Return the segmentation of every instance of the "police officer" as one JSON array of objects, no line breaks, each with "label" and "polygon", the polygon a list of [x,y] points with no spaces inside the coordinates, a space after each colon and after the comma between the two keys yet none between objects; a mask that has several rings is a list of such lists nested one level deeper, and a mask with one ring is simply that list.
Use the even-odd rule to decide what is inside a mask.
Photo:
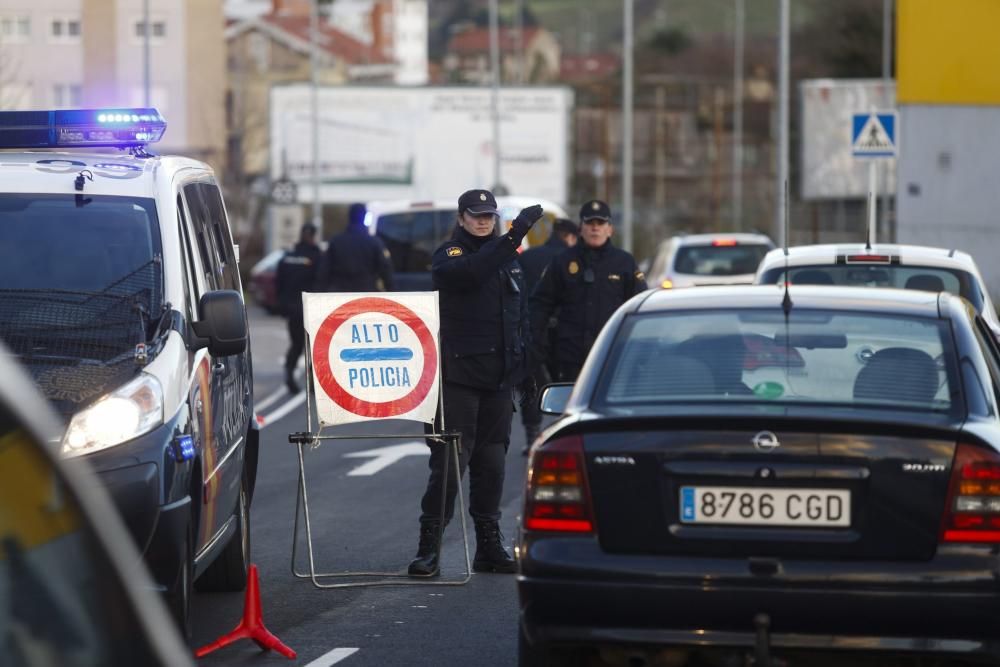
[{"label": "police officer", "polygon": [[[451,239],[438,248],[432,258],[432,278],[439,295],[445,425],[448,430],[461,432],[460,472],[470,469],[470,512],[475,523],[477,546],[472,569],[482,572],[515,572],[515,562],[504,548],[498,522],[512,418],[512,389],[525,378],[528,328],[524,275],[517,261],[517,250],[524,236],[542,215],[542,206],[527,207],[518,214],[507,233],[498,236],[497,204],[491,191],[470,189],[458,199],[458,220]],[[444,526],[440,522],[441,493],[445,493],[446,507],[445,524],[452,518],[457,490],[454,473],[443,476],[445,457],[451,455],[451,448],[431,442],[430,475],[421,506],[419,549],[408,570],[411,576],[435,576],[439,573],[438,550]]]},{"label": "police officer", "polygon": [[370,234],[365,224],[366,208],[363,204],[355,203],[350,206],[347,227],[343,232],[331,238],[318,276],[317,291],[354,292],[393,291],[394,285],[389,252],[379,238]]},{"label": "police officer", "polygon": [[557,380],[574,382],[598,333],[617,308],[631,297],[647,289],[644,274],[638,269],[634,256],[613,246],[610,239],[613,233],[610,208],[604,201],[590,200],[580,208],[581,242],[557,255],[549,264],[530,300],[533,335],[543,335],[551,317],[556,316],[556,344],[553,353]]},{"label": "police officer", "polygon": [[299,389],[294,377],[295,368],[303,351],[305,339],[303,316],[302,293],[310,289],[315,281],[321,257],[321,250],[315,241],[317,227],[307,222],[301,229],[299,242],[283,256],[278,266],[276,277],[276,285],[280,309],[287,320],[290,342],[285,361],[285,381],[290,394],[298,393]]},{"label": "police officer", "polygon": [[[553,224],[553,230],[546,242],[542,245],[530,248],[521,254],[519,260],[524,272],[528,296],[532,293],[539,281],[543,272],[555,255],[569,247],[575,246],[578,240],[579,228],[574,221],[559,217]],[[554,372],[542,361],[549,357],[548,350],[554,341],[554,328],[549,328],[541,338],[532,338],[533,351],[529,356],[529,371],[533,376],[536,387],[541,387],[550,382]],[[526,454],[539,433],[542,419],[536,401],[526,401],[522,403],[521,417],[525,432],[526,443],[521,454]]]}]

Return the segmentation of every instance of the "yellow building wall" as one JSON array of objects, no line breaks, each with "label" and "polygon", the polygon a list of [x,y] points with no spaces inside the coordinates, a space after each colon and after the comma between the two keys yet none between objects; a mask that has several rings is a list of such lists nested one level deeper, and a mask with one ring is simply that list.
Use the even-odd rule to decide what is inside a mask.
[{"label": "yellow building wall", "polygon": [[1000,0],[897,0],[897,99],[899,103],[979,105],[1000,105]]}]

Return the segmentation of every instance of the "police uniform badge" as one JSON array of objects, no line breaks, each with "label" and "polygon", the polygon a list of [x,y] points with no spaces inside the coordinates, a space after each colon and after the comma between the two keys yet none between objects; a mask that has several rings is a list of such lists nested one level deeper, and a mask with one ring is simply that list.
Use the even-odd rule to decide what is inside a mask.
[{"label": "police uniform badge", "polygon": [[568,266],[568,271],[570,275],[576,275],[579,271],[579,264],[575,260],[571,260]]},{"label": "police uniform badge", "polygon": [[446,251],[447,256],[451,257],[455,257],[459,256],[463,254],[462,248],[455,246],[449,247]]},{"label": "police uniform badge", "polygon": [[596,201],[594,201],[591,206],[594,211],[598,211],[600,208],[600,204]]},{"label": "police uniform badge", "polygon": [[635,272],[635,279],[640,281],[645,280],[645,276],[643,272],[641,270]]},{"label": "police uniform badge", "polygon": [[481,193],[480,196],[480,200],[482,201],[486,201],[487,199],[485,193]]},{"label": "police uniform badge", "polygon": [[619,281],[621,280],[621,276],[616,273],[612,273],[608,275],[609,282],[610,281]]}]

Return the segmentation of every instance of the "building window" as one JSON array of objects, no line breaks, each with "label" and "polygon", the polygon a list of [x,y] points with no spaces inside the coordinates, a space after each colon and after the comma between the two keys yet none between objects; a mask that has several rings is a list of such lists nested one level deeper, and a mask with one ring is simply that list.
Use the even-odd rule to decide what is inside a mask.
[{"label": "building window", "polygon": [[33,103],[32,87],[31,83],[10,82],[0,86],[0,110],[11,110],[32,108]]},{"label": "building window", "polygon": [[[162,43],[166,37],[166,21],[162,19],[156,18],[150,21],[150,28],[149,35],[151,43]],[[134,21],[134,41],[139,42],[143,41],[146,35],[146,23],[141,19]]]},{"label": "building window", "polygon": [[53,104],[54,108],[80,108],[82,99],[82,89],[80,85],[74,84],[55,84],[53,87]]},{"label": "building window", "polygon": [[0,16],[0,43],[18,43],[26,41],[30,34],[30,18],[27,16]]},{"label": "building window", "polygon": [[52,42],[69,43],[76,43],[80,41],[82,29],[82,24],[79,18],[73,17],[58,16],[52,18],[50,22],[50,34]]}]

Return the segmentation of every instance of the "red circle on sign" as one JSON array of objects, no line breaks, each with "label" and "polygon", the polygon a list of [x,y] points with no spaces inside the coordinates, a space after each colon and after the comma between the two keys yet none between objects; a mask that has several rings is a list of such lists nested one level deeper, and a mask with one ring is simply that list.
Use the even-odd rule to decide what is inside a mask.
[{"label": "red circle on sign", "polygon": [[[318,329],[312,352],[314,369],[320,386],[333,401],[346,410],[360,416],[375,418],[387,418],[402,415],[415,409],[426,397],[434,381],[437,367],[437,352],[433,337],[423,321],[411,310],[402,304],[381,297],[364,297],[344,304],[327,316]],[[396,400],[381,402],[367,401],[349,394],[335,378],[330,365],[329,354],[330,343],[334,334],[346,320],[357,315],[370,312],[375,312],[392,316],[411,328],[419,340],[424,357],[423,370],[414,388],[406,395]]]}]

